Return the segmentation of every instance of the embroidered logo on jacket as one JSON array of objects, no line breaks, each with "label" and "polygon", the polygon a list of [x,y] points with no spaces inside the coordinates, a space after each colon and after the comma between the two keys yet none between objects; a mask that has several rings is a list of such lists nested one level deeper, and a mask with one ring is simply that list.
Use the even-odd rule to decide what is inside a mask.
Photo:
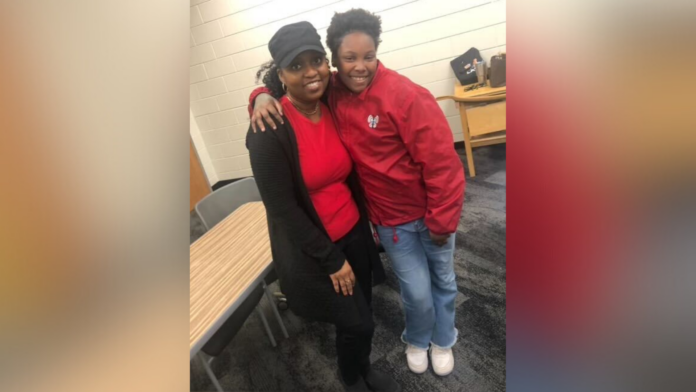
[{"label": "embroidered logo on jacket", "polygon": [[375,116],[369,115],[368,119],[367,120],[369,127],[375,129],[379,121],[379,116]]}]

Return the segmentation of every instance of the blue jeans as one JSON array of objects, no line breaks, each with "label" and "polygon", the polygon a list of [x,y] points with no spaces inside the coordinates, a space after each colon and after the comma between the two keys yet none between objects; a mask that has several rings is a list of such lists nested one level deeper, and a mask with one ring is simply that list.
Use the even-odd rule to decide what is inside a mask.
[{"label": "blue jeans", "polygon": [[[440,247],[431,242],[428,229],[421,219],[392,228],[375,225],[381,242],[392,263],[393,268],[400,282],[401,296],[405,313],[406,327],[402,335],[402,341],[426,350],[431,343],[444,348],[450,348],[455,344],[458,332],[454,325],[455,313],[455,300],[457,288],[453,264],[453,257],[455,241],[455,234],[451,235],[446,245]],[[395,234],[398,240],[394,241]]]}]

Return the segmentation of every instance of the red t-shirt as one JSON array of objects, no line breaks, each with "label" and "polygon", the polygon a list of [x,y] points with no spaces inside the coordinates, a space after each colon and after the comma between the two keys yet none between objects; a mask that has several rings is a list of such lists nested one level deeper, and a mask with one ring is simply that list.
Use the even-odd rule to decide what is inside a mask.
[{"label": "red t-shirt", "polygon": [[359,214],[357,206],[347,185],[346,180],[352,169],[353,163],[338,135],[329,108],[320,102],[322,116],[319,122],[315,124],[299,112],[285,96],[280,101],[284,109],[284,113],[290,121],[295,132],[298,144],[300,164],[305,183],[314,206],[332,241],[337,241],[347,234],[355,225],[359,219]]}]

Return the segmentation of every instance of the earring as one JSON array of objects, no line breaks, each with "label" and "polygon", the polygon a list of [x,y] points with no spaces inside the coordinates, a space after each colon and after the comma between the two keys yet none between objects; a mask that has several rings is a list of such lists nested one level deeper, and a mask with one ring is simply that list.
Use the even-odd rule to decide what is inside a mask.
[{"label": "earring", "polygon": [[282,87],[283,90],[286,91],[287,91],[287,88],[285,84],[283,83],[281,83]]}]

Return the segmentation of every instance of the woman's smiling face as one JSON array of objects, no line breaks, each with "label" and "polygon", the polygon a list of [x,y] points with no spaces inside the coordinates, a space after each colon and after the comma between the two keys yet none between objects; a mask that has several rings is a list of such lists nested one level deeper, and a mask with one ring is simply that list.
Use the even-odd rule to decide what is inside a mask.
[{"label": "woman's smiling face", "polygon": [[348,35],[344,36],[336,54],[338,73],[341,80],[353,93],[360,93],[371,83],[377,69],[376,47],[373,38],[369,35],[360,31],[347,34]]},{"label": "woman's smiling face", "polygon": [[279,75],[280,79],[287,86],[287,91],[292,97],[305,103],[314,102],[320,99],[328,85],[330,74],[330,70],[325,55],[321,53],[309,50],[301,53],[285,68],[280,70]]}]

